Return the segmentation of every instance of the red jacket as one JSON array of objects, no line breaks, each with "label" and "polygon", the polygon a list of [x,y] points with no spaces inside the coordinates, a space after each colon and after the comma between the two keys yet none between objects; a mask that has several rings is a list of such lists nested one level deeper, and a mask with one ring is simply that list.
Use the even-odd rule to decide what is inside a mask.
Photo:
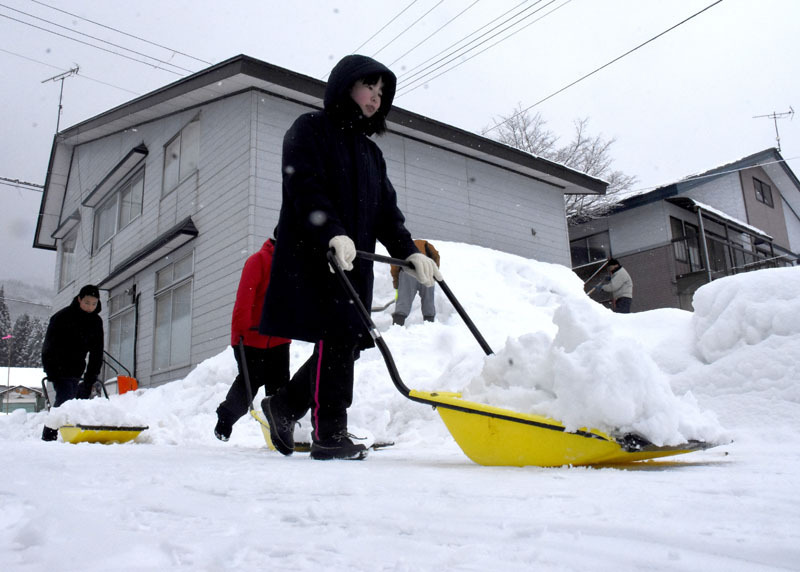
[{"label": "red jacket", "polygon": [[260,250],[247,259],[244,266],[238,288],[232,316],[231,343],[234,347],[238,344],[240,336],[244,336],[244,345],[260,348],[274,347],[286,343],[291,343],[289,339],[258,334],[258,326],[260,322],[265,295],[269,282],[274,249],[274,243],[270,239],[265,241]]}]

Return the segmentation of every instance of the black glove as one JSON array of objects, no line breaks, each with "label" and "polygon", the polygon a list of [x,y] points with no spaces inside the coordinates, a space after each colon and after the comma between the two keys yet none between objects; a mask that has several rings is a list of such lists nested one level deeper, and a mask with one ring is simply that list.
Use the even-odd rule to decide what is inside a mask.
[{"label": "black glove", "polygon": [[97,383],[95,379],[85,379],[78,384],[76,396],[77,399],[92,399],[95,388],[95,384]]}]

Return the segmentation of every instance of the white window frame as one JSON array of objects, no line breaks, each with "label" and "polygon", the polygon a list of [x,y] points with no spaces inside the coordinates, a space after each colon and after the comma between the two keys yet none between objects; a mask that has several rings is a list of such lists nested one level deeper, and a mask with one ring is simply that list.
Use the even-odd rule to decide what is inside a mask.
[{"label": "white window frame", "polygon": [[[132,296],[126,291],[109,298],[108,304],[109,308],[109,318],[108,351],[118,362],[127,367],[130,372],[134,372],[135,368],[136,320],[135,305]],[[132,328],[132,337],[123,338],[122,334],[126,331],[126,327]],[[130,320],[130,324],[126,323]]]},{"label": "white window frame", "polygon": [[[123,181],[115,190],[111,192],[109,197],[94,209],[93,251],[98,250],[107,243],[118,233],[141,215],[143,210],[144,184],[145,173],[143,166]],[[138,192],[138,202],[130,200],[131,196],[135,197]],[[112,229],[105,230],[103,224],[111,225]],[[111,217],[104,220],[103,217]]]},{"label": "white window frame", "polygon": [[77,243],[78,227],[65,236],[61,241],[61,247],[59,251],[59,289],[63,289],[75,280],[75,265],[76,267],[75,252]]},{"label": "white window frame", "polygon": [[[155,373],[189,365],[191,358],[191,333],[192,299],[194,261],[192,252],[156,272],[156,288],[154,304],[153,367]],[[176,309],[179,315],[176,320]]]},{"label": "white window frame", "polygon": [[200,124],[198,114],[172,138],[164,145],[164,159],[162,175],[163,186],[161,195],[166,195],[175,189],[187,178],[198,170],[199,158]]}]

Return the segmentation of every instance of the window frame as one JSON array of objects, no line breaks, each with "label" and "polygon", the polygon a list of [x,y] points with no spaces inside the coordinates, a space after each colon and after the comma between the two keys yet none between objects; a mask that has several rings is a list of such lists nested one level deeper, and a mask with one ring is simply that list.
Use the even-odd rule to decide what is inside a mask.
[{"label": "window frame", "polygon": [[[108,327],[108,351],[119,363],[128,368],[131,373],[135,374],[135,360],[136,354],[135,350],[137,321],[135,300],[128,292],[124,291],[109,298],[108,303],[109,310]],[[133,332],[130,349],[130,356],[123,352],[123,339],[121,335],[125,330],[125,321],[131,319]],[[118,339],[114,340],[115,332],[119,333]],[[130,357],[130,361],[126,363],[126,357]]]},{"label": "window frame", "polygon": [[756,200],[761,203],[771,208],[774,208],[774,203],[771,186],[767,184],[755,177],[753,177],[753,183]]},{"label": "window frame", "polygon": [[[117,185],[115,189],[109,193],[108,197],[101,202],[94,208],[92,242],[93,251],[98,251],[119,233],[142,215],[143,211],[145,176],[145,167],[143,164]],[[137,183],[140,189],[138,207],[138,212],[123,224],[122,220],[123,204],[122,198],[125,193],[133,190]],[[102,215],[113,211],[113,229],[108,236],[101,239],[99,232],[102,227],[102,221],[97,219]]]},{"label": "window frame", "polygon": [[[156,285],[154,295],[153,345],[152,362],[153,371],[159,373],[190,365],[191,361],[191,339],[194,268],[194,253],[193,251],[158,270],[155,275]],[[186,345],[178,349],[185,349],[185,355],[175,356],[175,327],[176,323],[174,312],[176,305],[175,295],[186,288],[187,299],[182,302],[186,304],[185,316],[187,320],[186,324],[177,324],[186,331],[176,333],[180,337],[180,333],[184,334]],[[166,322],[161,323],[160,312],[165,308],[170,312]],[[175,269],[188,262],[187,270],[175,276]],[[168,277],[163,273],[168,272],[172,274]],[[162,330],[165,324],[168,330]],[[162,302],[168,306],[161,306]]]},{"label": "window frame", "polygon": [[[610,239],[610,235],[609,231],[605,230],[569,241],[571,263],[573,268],[584,266],[607,260],[611,256]],[[593,258],[592,240],[601,237],[605,242],[601,242],[607,247],[603,251],[603,256]],[[585,261],[577,264],[573,257],[573,250],[578,247],[582,248]]]},{"label": "window frame", "polygon": [[[200,146],[200,115],[198,114],[181,128],[176,134],[167,141],[163,148],[162,183],[162,196],[166,196],[179,187],[181,183],[199,170]],[[169,149],[177,143],[177,150]],[[192,133],[192,138],[185,138],[188,133]],[[170,173],[176,169],[176,176]],[[190,154],[194,154],[193,161]]]}]

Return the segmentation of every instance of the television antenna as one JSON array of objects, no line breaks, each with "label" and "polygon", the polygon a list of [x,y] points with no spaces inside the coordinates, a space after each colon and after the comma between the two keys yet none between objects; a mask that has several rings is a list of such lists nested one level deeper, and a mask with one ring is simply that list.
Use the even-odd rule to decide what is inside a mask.
[{"label": "television antenna", "polygon": [[777,148],[779,152],[781,151],[780,144],[780,137],[778,128],[777,119],[782,118],[789,117],[791,121],[793,117],[794,113],[793,107],[789,106],[789,112],[774,112],[771,114],[755,116],[752,118],[772,118],[774,122],[776,134]]},{"label": "television antenna", "polygon": [[59,98],[58,113],[56,130],[56,134],[58,133],[60,125],[60,120],[63,106],[62,105],[64,81],[66,78],[77,74],[79,70],[79,65],[76,64],[75,68],[73,68],[65,72],[44,80],[41,83],[60,81],[61,82]]}]

